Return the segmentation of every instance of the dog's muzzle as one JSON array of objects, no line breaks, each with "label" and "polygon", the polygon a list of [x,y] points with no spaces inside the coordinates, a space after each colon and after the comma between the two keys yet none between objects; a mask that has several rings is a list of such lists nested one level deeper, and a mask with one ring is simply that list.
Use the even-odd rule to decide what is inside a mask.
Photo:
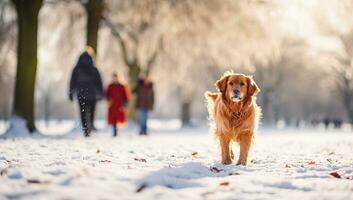
[{"label": "dog's muzzle", "polygon": [[241,94],[239,90],[235,90],[231,93],[230,98],[233,102],[238,102],[242,100],[243,99],[243,95],[242,92]]}]

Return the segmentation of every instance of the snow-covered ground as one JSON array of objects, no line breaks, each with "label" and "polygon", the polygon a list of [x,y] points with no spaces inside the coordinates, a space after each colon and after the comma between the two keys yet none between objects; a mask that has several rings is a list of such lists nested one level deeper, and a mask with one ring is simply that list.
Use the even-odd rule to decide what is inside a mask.
[{"label": "snow-covered ground", "polygon": [[136,129],[132,128],[124,131],[116,138],[111,137],[109,130],[103,130],[95,134],[90,138],[84,138],[80,135],[71,137],[34,139],[24,138],[0,140],[0,199],[169,199],[301,199],[331,199],[353,200],[353,132],[348,132],[313,130],[260,130],[251,157],[251,163],[247,166],[224,165],[220,164],[220,159],[218,145],[206,128],[199,128],[160,130],[154,130],[150,136],[142,137],[135,135]]}]

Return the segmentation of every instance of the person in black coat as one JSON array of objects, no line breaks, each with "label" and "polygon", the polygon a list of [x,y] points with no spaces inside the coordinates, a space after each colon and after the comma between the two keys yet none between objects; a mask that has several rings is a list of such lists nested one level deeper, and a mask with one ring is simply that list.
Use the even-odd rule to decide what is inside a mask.
[{"label": "person in black coat", "polygon": [[103,87],[102,80],[100,74],[98,70],[95,66],[92,56],[89,52],[88,50],[81,54],[76,65],[73,70],[70,82],[69,98],[72,102],[75,95],[77,97],[80,109],[81,119],[83,131],[85,136],[89,136],[91,132],[94,128],[94,121],[96,102],[103,98]]}]

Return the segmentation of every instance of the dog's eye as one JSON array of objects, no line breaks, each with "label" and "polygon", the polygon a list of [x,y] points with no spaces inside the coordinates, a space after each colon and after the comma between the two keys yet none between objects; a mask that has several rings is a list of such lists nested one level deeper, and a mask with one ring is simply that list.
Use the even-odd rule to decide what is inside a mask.
[{"label": "dog's eye", "polygon": [[232,87],[233,83],[234,82],[229,82],[229,86],[230,84]]},{"label": "dog's eye", "polygon": [[240,86],[244,86],[245,85],[244,82],[240,82]]}]

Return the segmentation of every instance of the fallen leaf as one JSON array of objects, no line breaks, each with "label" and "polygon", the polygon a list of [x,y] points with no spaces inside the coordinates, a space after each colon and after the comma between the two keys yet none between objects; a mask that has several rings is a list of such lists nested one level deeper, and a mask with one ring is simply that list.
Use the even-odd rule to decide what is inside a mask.
[{"label": "fallen leaf", "polygon": [[330,163],[332,163],[332,159],[328,158],[329,159],[325,159]]},{"label": "fallen leaf", "polygon": [[231,172],[227,175],[233,176],[234,175],[240,175],[240,173],[236,172]]},{"label": "fallen leaf", "polygon": [[143,184],[139,187],[138,188],[136,191],[136,193],[142,192],[147,186],[146,184]]},{"label": "fallen leaf", "polygon": [[42,183],[42,182],[36,179],[27,179],[27,183],[35,184],[39,184]]},{"label": "fallen leaf", "polygon": [[315,165],[316,163],[316,162],[312,160],[307,163],[310,165]]},{"label": "fallen leaf", "polygon": [[223,169],[219,169],[216,167],[211,167],[210,170],[211,171],[215,173],[219,173],[219,172],[223,171]]},{"label": "fallen leaf", "polygon": [[98,149],[97,148],[96,153],[100,153],[100,150]]},{"label": "fallen leaf", "polygon": [[192,154],[191,155],[195,157],[196,156],[198,155],[198,152],[192,152]]},{"label": "fallen leaf", "polygon": [[291,167],[288,163],[287,165],[286,163],[285,168],[291,168]]},{"label": "fallen leaf", "polygon": [[135,161],[143,162],[147,162],[147,160],[143,158],[134,158]]},{"label": "fallen leaf", "polygon": [[223,186],[228,186],[229,184],[229,182],[225,181],[227,182],[222,182],[218,185]]},{"label": "fallen leaf", "polygon": [[101,160],[98,162],[103,163],[111,163],[111,161],[109,160]]},{"label": "fallen leaf", "polygon": [[336,172],[331,172],[330,175],[336,178],[341,178],[341,176]]}]

